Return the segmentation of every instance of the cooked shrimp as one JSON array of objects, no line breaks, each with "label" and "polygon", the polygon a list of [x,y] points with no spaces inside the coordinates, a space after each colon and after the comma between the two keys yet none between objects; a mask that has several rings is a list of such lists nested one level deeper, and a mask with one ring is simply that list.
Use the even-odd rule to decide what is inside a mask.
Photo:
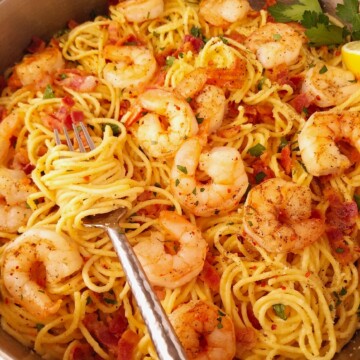
[{"label": "cooked shrimp", "polygon": [[191,106],[199,123],[199,129],[201,133],[208,134],[215,132],[221,125],[223,120],[226,108],[226,100],[224,92],[220,87],[206,84],[208,77],[206,69],[195,69],[195,70],[186,75],[177,85],[175,89],[176,93],[187,99],[191,98],[190,106]]},{"label": "cooked shrimp", "polygon": [[16,131],[20,128],[21,124],[22,124],[20,116],[16,112],[12,112],[0,122],[0,164],[5,164],[9,150],[11,147],[10,139],[14,136]]},{"label": "cooked shrimp", "polygon": [[[172,289],[183,285],[189,282],[199,274],[203,268],[204,263],[207,251],[207,244],[198,228],[183,217],[174,212],[166,211],[161,211],[159,217],[159,224],[166,234],[165,239],[163,233],[157,232],[152,232],[150,238],[135,245],[134,250],[150,281],[153,285],[166,287]],[[178,248],[174,255],[167,253],[164,247],[165,241],[175,241],[174,248]]]},{"label": "cooked shrimp", "polygon": [[318,63],[307,71],[302,85],[301,92],[309,95],[312,99],[312,103],[320,107],[326,107],[335,106],[342,103],[356,91],[360,90],[360,83],[356,82],[355,75],[351,72],[334,66],[326,65],[323,63]]},{"label": "cooked shrimp", "polygon": [[311,196],[310,188],[292,183],[279,178],[274,178],[263,182],[250,190],[245,203],[244,216],[244,230],[249,235],[262,247],[266,250],[270,252],[280,253],[285,252],[293,252],[300,250],[313,243],[322,235],[325,229],[324,220],[317,217],[312,217]]},{"label": "cooked shrimp", "polygon": [[245,46],[254,53],[256,54],[257,58],[263,66],[264,68],[268,69],[273,68],[282,64],[291,65],[297,62],[304,39],[302,35],[289,25],[281,23],[267,23],[267,24],[254,31],[245,41]]},{"label": "cooked shrimp", "polygon": [[157,63],[152,51],[144,46],[129,46],[105,45],[103,56],[107,60],[111,60],[105,66],[103,70],[103,77],[115,87],[120,88],[135,88],[146,84],[153,76],[157,68]]},{"label": "cooked shrimp", "polygon": [[298,140],[302,160],[308,172],[315,176],[319,176],[333,174],[338,174],[350,167],[352,163],[346,155],[342,154],[337,144],[341,141],[349,143],[360,152],[360,111],[342,111],[341,113],[325,112],[316,112],[306,121],[299,135]]},{"label": "cooked shrimp", "polygon": [[7,246],[3,255],[4,259],[2,272],[5,287],[13,298],[14,302],[22,306],[33,315],[40,318],[45,318],[57,312],[61,305],[61,299],[53,300],[44,287],[38,284],[45,281],[39,276],[40,263],[44,267],[46,274],[46,278],[45,282],[49,284],[55,284],[60,282],[80,269],[83,262],[77,247],[68,238],[53,231],[45,229],[35,228],[25,232]]},{"label": "cooked shrimp", "polygon": [[[187,209],[197,216],[210,216],[218,213],[222,211],[229,211],[237,207],[248,186],[248,179],[241,156],[237,149],[229,147],[216,147],[206,152],[202,152],[202,145],[199,139],[194,137],[186,141],[180,148],[176,154],[171,172],[171,188],[174,195],[183,207]],[[197,169],[199,165],[199,171],[203,171],[211,180],[206,182],[207,178],[197,179]]]},{"label": "cooked shrimp", "polygon": [[230,24],[243,19],[246,17],[250,9],[250,6],[248,0],[201,0],[199,7],[199,13],[202,18],[207,22],[215,26],[225,27],[230,25]]},{"label": "cooked shrimp", "polygon": [[164,0],[125,0],[116,5],[117,8],[124,10],[124,15],[127,21],[132,22],[139,23],[143,22],[147,20],[151,20],[161,16],[164,11]]},{"label": "cooked shrimp", "polygon": [[169,319],[173,326],[186,353],[189,360],[230,360],[234,358],[236,350],[236,343],[234,326],[231,318],[215,305],[209,302],[198,300],[193,300],[188,303],[180,305],[169,315]]},{"label": "cooked shrimp", "polygon": [[52,82],[54,74],[65,66],[65,62],[62,56],[62,54],[58,47],[48,47],[41,51],[25,57],[24,58],[21,63],[17,64],[14,68],[11,76],[8,81],[9,86],[16,88],[23,86],[32,86],[36,89],[41,89]]},{"label": "cooked shrimp", "polygon": [[173,93],[162,89],[150,89],[141,94],[138,99],[143,112],[149,111],[146,115],[142,116],[137,124],[133,126],[134,135],[138,140],[142,148],[149,156],[156,157],[162,157],[174,154],[186,138],[194,136],[198,130],[198,124],[191,108],[187,101],[177,96]]},{"label": "cooked shrimp", "polygon": [[15,232],[22,226],[25,225],[32,212],[31,210],[26,207],[26,200],[30,194],[36,191],[35,187],[31,185],[30,181],[26,175],[22,170],[13,170],[5,168],[0,168],[0,216],[2,220],[0,223],[0,231]]}]

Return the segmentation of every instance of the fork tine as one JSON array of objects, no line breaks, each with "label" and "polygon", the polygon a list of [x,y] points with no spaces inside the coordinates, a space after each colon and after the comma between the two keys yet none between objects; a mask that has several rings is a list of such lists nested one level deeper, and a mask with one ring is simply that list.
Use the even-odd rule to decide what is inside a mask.
[{"label": "fork tine", "polygon": [[58,129],[54,129],[54,134],[56,145],[61,145],[60,135],[59,134]]},{"label": "fork tine", "polygon": [[89,146],[91,150],[93,150],[95,149],[95,145],[85,125],[81,122],[80,121],[80,126],[83,132],[86,139],[87,143]]},{"label": "fork tine", "polygon": [[[87,144],[91,150],[95,150],[95,145],[86,127],[83,122],[79,122],[79,125],[84,136]],[[84,153],[86,150],[82,139],[80,134],[80,130],[77,124],[76,126],[73,122],[72,126],[74,133],[74,135],[78,144],[80,151]],[[63,127],[63,131],[66,141],[67,145],[71,151],[74,151],[74,147],[71,140],[70,136],[65,126]],[[58,129],[54,129],[54,133],[55,141],[57,145],[61,145],[61,141],[60,136]]]},{"label": "fork tine", "polygon": [[81,139],[79,131],[76,125],[73,122],[72,127],[74,131],[74,134],[78,143],[80,151],[84,153],[85,152],[86,152],[85,148],[82,142],[82,139]]},{"label": "fork tine", "polygon": [[74,151],[74,147],[73,146],[69,135],[65,127],[63,127],[63,129],[66,140],[68,146],[71,151]]}]

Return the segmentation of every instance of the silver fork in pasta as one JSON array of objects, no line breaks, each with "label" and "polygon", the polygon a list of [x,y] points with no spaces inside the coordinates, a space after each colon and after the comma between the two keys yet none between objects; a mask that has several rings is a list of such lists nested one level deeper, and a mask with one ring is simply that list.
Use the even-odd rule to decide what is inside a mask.
[{"label": "silver fork in pasta", "polygon": [[[83,219],[83,225],[86,227],[93,227],[100,228],[106,231],[112,242],[114,248],[117,254],[133,294],[135,298],[160,360],[168,360],[173,359],[186,360],[186,355],[162,306],[156,295],[153,291],[148,279],[129,242],[119,225],[119,221],[125,216],[127,209],[123,207],[107,213],[90,216]],[[87,147],[93,150],[95,146],[89,133],[85,125],[81,122],[76,125],[73,123],[73,133],[80,151],[85,153]],[[62,131],[64,135],[63,137],[68,147],[71,151],[75,150],[69,131],[64,127]],[[60,132],[55,129],[54,131],[55,141],[57,145],[62,144]],[[81,140],[85,138],[86,144]]]}]

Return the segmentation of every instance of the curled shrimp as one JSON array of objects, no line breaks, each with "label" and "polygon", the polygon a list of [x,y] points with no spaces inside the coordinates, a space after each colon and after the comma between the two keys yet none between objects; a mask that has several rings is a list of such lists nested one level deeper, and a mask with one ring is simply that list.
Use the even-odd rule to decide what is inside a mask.
[{"label": "curled shrimp", "polygon": [[54,314],[60,309],[62,299],[53,300],[46,290],[45,284],[41,284],[44,280],[40,278],[41,268],[41,263],[44,268],[46,275],[46,284],[57,284],[80,269],[83,263],[82,258],[75,244],[71,243],[70,239],[51,230],[35,228],[26,231],[7,246],[3,256],[4,257],[2,273],[5,287],[13,298],[14,302],[21,305],[31,314],[42,319]]},{"label": "curled shrimp", "polygon": [[105,59],[110,61],[103,67],[103,74],[104,78],[117,88],[135,88],[146,84],[153,76],[157,68],[157,62],[151,50],[144,46],[131,46],[123,45],[119,46],[110,44],[105,46],[104,49],[103,55]]},{"label": "curled shrimp", "polygon": [[0,231],[6,231],[12,233],[16,232],[21,226],[25,225],[32,212],[31,209],[27,208],[26,203],[28,196],[36,191],[36,189],[22,170],[15,170],[4,168],[0,168],[0,216],[2,220],[0,223]]},{"label": "curled shrimp", "polygon": [[199,68],[194,70],[185,76],[177,85],[174,91],[186,99],[191,99],[190,104],[196,116],[199,126],[199,131],[206,135],[215,132],[221,125],[225,114],[226,106],[226,100],[224,92],[219,86],[205,84],[208,80],[208,75],[206,69]]},{"label": "curled shrimp", "polygon": [[254,31],[245,41],[245,46],[254,53],[255,53],[262,66],[267,69],[273,68],[282,64],[290,65],[295,64],[299,56],[302,45],[304,41],[304,37],[297,31],[289,25],[281,23],[267,23],[267,24]]},{"label": "curled shrimp", "polygon": [[[237,149],[229,147],[216,147],[210,150],[202,153],[202,145],[199,139],[195,137],[186,141],[180,148],[176,154],[171,171],[171,188],[174,195],[181,204],[189,211],[198,216],[210,216],[218,213],[222,211],[229,211],[237,207],[248,186],[248,179],[241,156]],[[207,177],[197,178],[197,167],[205,173]]]},{"label": "curled shrimp", "polygon": [[360,149],[360,111],[342,111],[341,113],[325,112],[316,112],[306,121],[298,137],[299,148],[302,159],[307,171],[314,176],[319,176],[333,174],[339,174],[352,165],[351,161],[346,155],[341,153],[341,142],[352,145],[359,153]]},{"label": "curled shrimp", "polygon": [[150,89],[141,94],[138,99],[142,112],[149,111],[139,119],[138,123],[133,126],[133,132],[143,150],[150,156],[155,157],[163,157],[173,155],[184,141],[185,139],[194,135],[198,132],[198,124],[191,108],[187,101],[177,96],[173,93],[162,89]]},{"label": "curled shrimp", "polygon": [[161,16],[164,11],[164,0],[126,0],[118,3],[116,6],[118,9],[122,9],[125,17],[127,21],[131,22],[140,23],[145,21],[154,19]]},{"label": "curled shrimp", "polygon": [[169,315],[169,319],[173,326],[186,353],[189,360],[230,360],[234,358],[236,350],[236,343],[234,326],[231,318],[215,305],[206,301],[200,300],[193,300],[178,307]]},{"label": "curled shrimp", "polygon": [[[207,251],[207,244],[198,228],[183,217],[174,212],[166,211],[161,211],[159,217],[159,223],[161,227],[167,235],[167,239],[165,240],[163,234],[159,232],[152,233],[150,238],[135,245],[134,250],[150,281],[154,285],[166,287],[172,289],[183,285],[189,282],[199,274],[203,268],[204,263]],[[174,241],[174,247],[178,249],[173,255],[165,251],[165,241]]]},{"label": "curled shrimp", "polygon": [[360,84],[356,82],[355,75],[351,72],[334,66],[326,65],[323,63],[318,63],[318,64],[306,71],[305,78],[302,84],[301,92],[308,94],[314,104],[322,108],[339,105],[343,102],[355,92],[360,90]]},{"label": "curled shrimp", "polygon": [[265,181],[250,190],[245,203],[244,216],[244,230],[251,237],[262,247],[266,250],[270,252],[280,253],[285,252],[293,252],[300,250],[313,243],[322,235],[325,229],[324,220],[313,216],[311,204],[311,192],[308,187],[289,182],[279,178],[274,178]]},{"label": "curled shrimp", "polygon": [[47,85],[52,83],[54,74],[65,66],[65,62],[59,49],[60,48],[53,46],[55,47],[48,47],[43,50],[24,57],[22,61],[14,67],[13,72],[8,81],[9,86],[13,88],[18,88],[24,86],[32,86],[36,89],[42,89]]},{"label": "curled shrimp", "polygon": [[244,19],[247,15],[250,9],[250,6],[248,0],[201,0],[199,7],[199,13],[202,18],[207,22],[215,26],[226,27],[235,22]]},{"label": "curled shrimp", "polygon": [[12,112],[0,122],[0,164],[5,164],[9,151],[11,147],[11,143],[10,141],[20,127],[22,123],[20,116],[16,112]]}]

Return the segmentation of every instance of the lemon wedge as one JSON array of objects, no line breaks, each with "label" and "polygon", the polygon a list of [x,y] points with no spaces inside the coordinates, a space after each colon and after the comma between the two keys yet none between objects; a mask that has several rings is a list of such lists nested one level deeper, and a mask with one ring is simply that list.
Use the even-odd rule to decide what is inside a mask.
[{"label": "lemon wedge", "polygon": [[354,41],[352,42],[346,43],[342,48],[341,52],[342,54],[342,60],[345,65],[347,69],[354,73],[355,76],[359,78],[360,76],[360,41]]}]

